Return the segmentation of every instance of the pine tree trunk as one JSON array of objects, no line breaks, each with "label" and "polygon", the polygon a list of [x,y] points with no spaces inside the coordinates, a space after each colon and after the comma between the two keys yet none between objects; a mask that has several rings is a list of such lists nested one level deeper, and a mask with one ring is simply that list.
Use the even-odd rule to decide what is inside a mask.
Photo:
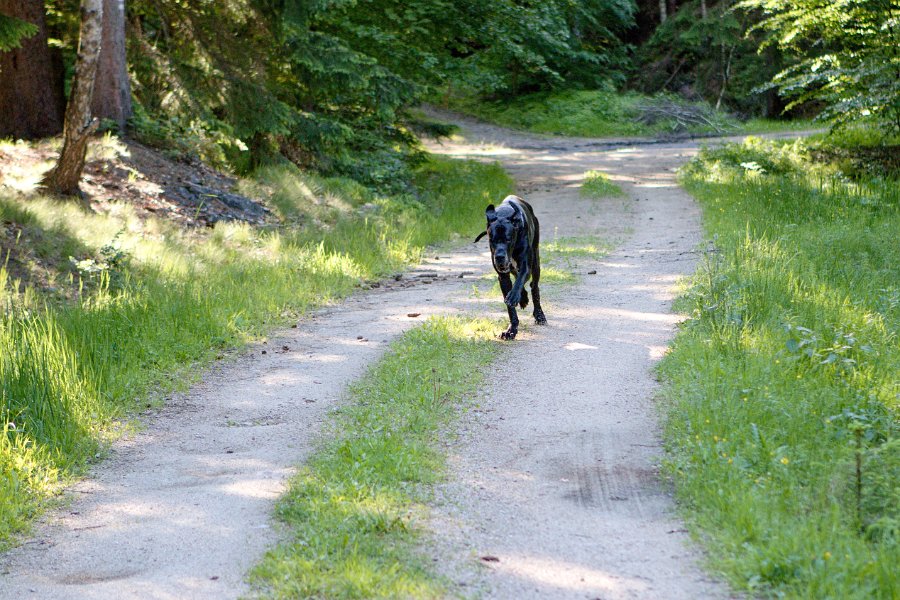
[{"label": "pine tree trunk", "polygon": [[131,92],[126,60],[125,11],[125,0],[103,0],[103,17],[102,40],[98,68],[95,80],[92,111],[95,118],[112,120],[116,123],[120,132],[125,132],[127,119],[132,115]]},{"label": "pine tree trunk", "polygon": [[19,48],[0,54],[0,138],[33,139],[55,135],[62,131],[65,105],[63,89],[62,70],[55,67],[47,40],[44,6],[42,0],[0,0],[0,12],[8,16],[15,17],[38,26],[38,33],[23,40]]},{"label": "pine tree trunk", "polygon": [[88,142],[91,135],[100,123],[91,117],[91,108],[94,80],[96,74],[101,42],[103,0],[81,0],[81,24],[78,53],[75,70],[75,74],[65,116],[64,131],[64,144],[56,165],[45,177],[42,184],[50,193],[72,196],[80,195],[78,186],[84,166]]}]

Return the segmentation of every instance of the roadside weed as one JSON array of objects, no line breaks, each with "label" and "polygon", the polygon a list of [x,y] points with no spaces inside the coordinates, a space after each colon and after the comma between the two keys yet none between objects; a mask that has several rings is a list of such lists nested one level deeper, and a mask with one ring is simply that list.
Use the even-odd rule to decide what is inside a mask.
[{"label": "roadside weed", "polygon": [[623,196],[624,192],[618,185],[611,181],[608,175],[600,171],[592,170],[585,173],[582,185],[580,189],[581,195],[593,198],[600,198],[616,196]]}]

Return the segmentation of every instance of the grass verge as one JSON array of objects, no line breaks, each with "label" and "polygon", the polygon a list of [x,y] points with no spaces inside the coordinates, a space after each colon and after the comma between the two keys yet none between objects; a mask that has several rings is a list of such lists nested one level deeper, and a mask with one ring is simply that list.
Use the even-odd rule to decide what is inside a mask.
[{"label": "grass verge", "polygon": [[317,453],[294,479],[277,508],[277,516],[289,527],[289,540],[267,554],[250,576],[260,596],[270,598],[386,598],[441,597],[445,593],[444,585],[414,548],[419,532],[416,523],[424,514],[427,488],[442,474],[445,460],[436,443],[482,378],[483,367],[493,359],[499,348],[494,340],[497,322],[455,318],[436,318],[402,336],[360,382],[351,387],[346,403],[334,415],[330,430]]},{"label": "grass verge", "polygon": [[[292,167],[266,173],[251,185],[279,199],[273,202],[290,225],[269,231],[238,224],[220,223],[210,232],[186,231],[162,219],[139,220],[127,204],[114,205],[108,214],[86,214],[72,205],[39,198],[8,195],[0,198],[0,476],[0,547],[22,531],[65,481],[94,458],[117,420],[138,405],[186,384],[192,374],[226,348],[239,346],[309,309],[348,294],[366,280],[375,279],[418,260],[426,245],[481,229],[484,205],[511,192],[512,182],[499,166],[433,158],[417,170],[415,194],[363,197],[355,186],[336,180],[320,182],[327,194],[314,213],[302,211],[310,196],[292,192],[309,186],[310,180]],[[19,279],[44,280],[45,286],[24,286]]]},{"label": "grass verge", "polygon": [[900,598],[900,442],[897,437],[900,396],[900,245],[900,181],[865,175],[854,181],[831,166],[814,160],[809,143],[776,144],[750,138],[745,144],[704,151],[682,171],[682,182],[700,202],[716,250],[705,257],[681,303],[691,314],[660,368],[665,381],[666,441],[679,497],[707,545],[711,563],[737,587],[767,596],[790,598]]}]

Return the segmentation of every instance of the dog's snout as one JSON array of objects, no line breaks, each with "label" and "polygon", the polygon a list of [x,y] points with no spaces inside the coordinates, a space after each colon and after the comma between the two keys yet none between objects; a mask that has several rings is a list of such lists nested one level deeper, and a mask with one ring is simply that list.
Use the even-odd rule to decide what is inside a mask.
[{"label": "dog's snout", "polygon": [[497,269],[502,272],[508,272],[510,265],[510,261],[505,247],[499,246],[494,251],[493,256],[494,264]]}]

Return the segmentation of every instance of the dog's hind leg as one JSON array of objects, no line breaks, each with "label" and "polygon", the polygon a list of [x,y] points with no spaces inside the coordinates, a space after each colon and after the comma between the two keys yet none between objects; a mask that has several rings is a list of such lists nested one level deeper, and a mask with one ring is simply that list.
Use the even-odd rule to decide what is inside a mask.
[{"label": "dog's hind leg", "polygon": [[[508,330],[500,334],[500,339],[511,340],[516,338],[519,321],[515,308],[507,304],[507,307],[510,323]],[[499,274],[499,282],[504,299],[509,294],[513,286],[509,273]]]},{"label": "dog's hind leg", "polygon": [[540,299],[539,282],[541,271],[539,253],[539,232],[537,229],[535,233],[533,251],[533,262],[531,266],[531,287],[533,307],[533,316],[537,324],[542,325],[547,325],[547,320],[541,307]]}]

